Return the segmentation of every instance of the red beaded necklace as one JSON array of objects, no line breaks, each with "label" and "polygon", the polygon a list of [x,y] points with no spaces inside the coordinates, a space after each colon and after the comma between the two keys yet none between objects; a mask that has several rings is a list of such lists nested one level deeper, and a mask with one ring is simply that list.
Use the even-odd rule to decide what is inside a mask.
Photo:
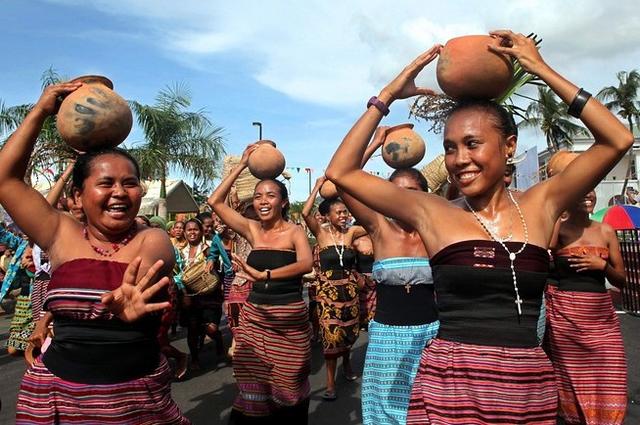
[{"label": "red beaded necklace", "polygon": [[105,248],[98,247],[92,244],[89,238],[88,228],[85,224],[83,231],[84,238],[89,242],[89,244],[94,251],[101,256],[110,257],[119,251],[123,247],[127,245],[134,237],[137,232],[137,227],[135,223],[133,223],[130,230],[124,238],[119,241],[111,243],[111,250],[103,249]]}]

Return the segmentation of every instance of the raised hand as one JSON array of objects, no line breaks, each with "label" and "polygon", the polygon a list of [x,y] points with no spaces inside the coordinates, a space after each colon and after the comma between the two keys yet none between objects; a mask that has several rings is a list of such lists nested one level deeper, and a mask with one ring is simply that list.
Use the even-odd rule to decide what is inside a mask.
[{"label": "raised hand", "polygon": [[249,144],[246,148],[241,158],[240,163],[243,166],[247,166],[249,157],[259,146],[260,145],[253,143],[255,144]]},{"label": "raised hand", "polygon": [[60,99],[61,98],[76,90],[83,85],[80,81],[75,83],[65,83],[49,85],[44,90],[40,98],[35,105],[33,109],[35,111],[40,111],[46,115],[52,115],[56,114],[61,104]]},{"label": "raised hand", "polygon": [[375,131],[371,144],[373,148],[374,147],[377,148],[382,146],[383,145],[387,135],[387,131],[392,127],[386,126],[379,126]]},{"label": "raised hand", "polygon": [[164,265],[164,261],[159,260],[149,268],[145,275],[136,283],[136,278],[142,261],[141,257],[138,257],[129,264],[124,274],[121,286],[113,291],[103,294],[101,299],[102,303],[110,309],[112,313],[125,322],[133,322],[150,313],[160,311],[170,307],[170,302],[150,303],[151,298],[170,282],[169,278],[165,276],[156,282],[152,284],[156,279],[156,276]]},{"label": "raised hand", "polygon": [[520,33],[516,34],[510,30],[496,30],[489,32],[490,36],[501,39],[501,43],[498,47],[489,43],[488,47],[492,52],[507,54],[517,59],[521,66],[528,72],[535,75],[539,75],[540,71],[547,66],[540,54],[534,40]]},{"label": "raised hand", "polygon": [[436,44],[405,67],[399,75],[383,89],[381,94],[386,94],[389,100],[404,99],[418,95],[434,95],[435,93],[432,89],[417,87],[415,83],[415,79],[425,66],[434,60],[439,54],[442,47],[440,44]]}]

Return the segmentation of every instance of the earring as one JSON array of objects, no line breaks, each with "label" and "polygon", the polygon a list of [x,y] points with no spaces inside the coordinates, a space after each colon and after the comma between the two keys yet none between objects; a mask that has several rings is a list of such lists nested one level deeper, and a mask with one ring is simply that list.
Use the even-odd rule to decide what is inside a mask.
[{"label": "earring", "polygon": [[450,178],[450,174],[447,174],[446,180],[450,185],[452,182]]},{"label": "earring", "polygon": [[510,156],[506,158],[506,165],[513,165],[515,162],[513,156]]}]

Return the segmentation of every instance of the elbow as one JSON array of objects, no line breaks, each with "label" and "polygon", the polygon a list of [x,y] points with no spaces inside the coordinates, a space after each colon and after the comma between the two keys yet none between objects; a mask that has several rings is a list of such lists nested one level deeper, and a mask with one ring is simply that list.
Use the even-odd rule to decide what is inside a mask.
[{"label": "elbow", "polygon": [[305,274],[310,273],[313,269],[313,260],[311,259],[307,259],[309,260],[305,260],[301,265],[302,270],[302,274]]},{"label": "elbow", "polygon": [[348,170],[342,169],[333,165],[330,165],[325,172],[325,175],[327,179],[334,183],[338,183],[345,175],[347,171]]},{"label": "elbow", "polygon": [[214,193],[208,198],[207,203],[211,208],[215,211],[218,206],[222,203],[222,200]]},{"label": "elbow", "polygon": [[629,149],[632,149],[635,141],[635,139],[633,135],[630,131],[627,131],[624,138],[622,140],[622,154],[626,153]]}]

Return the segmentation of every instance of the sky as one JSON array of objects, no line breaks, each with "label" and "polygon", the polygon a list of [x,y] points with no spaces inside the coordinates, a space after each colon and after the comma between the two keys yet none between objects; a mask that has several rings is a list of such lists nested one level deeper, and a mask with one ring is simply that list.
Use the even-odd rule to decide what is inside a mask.
[{"label": "sky", "polygon": [[[617,85],[616,72],[640,68],[640,17],[635,0],[606,2],[591,0],[572,2],[558,0],[462,1],[366,0],[249,1],[147,0],[5,0],[0,5],[3,63],[0,69],[0,100],[8,106],[36,101],[40,93],[40,76],[49,66],[68,78],[88,74],[102,74],[113,80],[116,92],[127,99],[152,104],[157,93],[169,84],[184,83],[191,89],[193,110],[204,109],[214,124],[223,127],[227,154],[240,154],[246,145],[258,139],[258,130],[251,122],[263,123],[263,137],[274,140],[285,156],[292,175],[290,186],[293,200],[303,200],[307,197],[308,175],[303,169],[310,168],[313,181],[322,174],[338,144],[364,110],[366,102],[421,52],[456,36],[487,33],[491,29],[507,28],[526,34],[536,32],[543,40],[541,50],[544,59],[563,76],[594,94],[604,86]],[[408,118],[410,101],[397,101],[382,125],[413,122],[428,146],[422,166],[442,151],[442,135],[428,133],[429,124]],[[520,135],[519,152],[532,147],[544,148],[544,137],[538,132],[529,129]],[[419,75],[418,84],[437,89],[434,62]],[[388,175],[391,171],[380,158],[373,158],[365,169]],[[130,146],[144,139],[139,129],[135,128],[125,143]],[[174,173],[175,178],[189,177]]]}]

